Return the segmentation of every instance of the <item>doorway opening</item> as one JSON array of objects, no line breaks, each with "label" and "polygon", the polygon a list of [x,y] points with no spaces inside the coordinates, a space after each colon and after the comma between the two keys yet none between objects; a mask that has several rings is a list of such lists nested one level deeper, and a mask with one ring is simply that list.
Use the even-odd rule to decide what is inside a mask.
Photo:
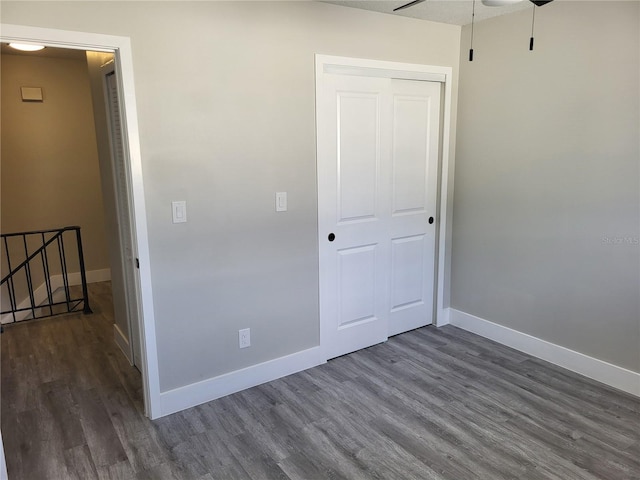
[{"label": "doorway opening", "polygon": [[[71,56],[78,55],[83,57],[88,70],[96,74],[88,82],[96,120],[95,138],[102,137],[102,142],[94,140],[98,149],[106,143],[109,154],[109,169],[100,168],[100,188],[105,195],[105,207],[113,209],[118,232],[110,234],[109,250],[119,252],[120,262],[110,259],[109,268],[112,282],[118,281],[122,285],[121,298],[117,298],[113,289],[114,311],[120,309],[123,313],[113,316],[126,322],[116,322],[111,337],[130,361],[138,367],[142,378],[141,387],[145,414],[151,418],[159,418],[159,387],[149,263],[149,253],[146,226],[146,215],[143,191],[130,43],[128,38],[2,24],[2,44],[14,41],[43,44],[51,50],[62,50]],[[122,145],[120,155],[111,152],[118,141]],[[44,168],[49,168],[55,176],[58,170],[46,163]],[[108,187],[111,181],[112,199],[107,199]],[[100,84],[100,95],[96,94],[95,84]],[[97,295],[105,298],[104,288]],[[114,102],[109,103],[109,91]],[[100,104],[104,116],[99,116]],[[100,128],[100,117],[104,128]],[[77,208],[85,208],[81,203]],[[115,132],[117,125],[121,130]]]}]

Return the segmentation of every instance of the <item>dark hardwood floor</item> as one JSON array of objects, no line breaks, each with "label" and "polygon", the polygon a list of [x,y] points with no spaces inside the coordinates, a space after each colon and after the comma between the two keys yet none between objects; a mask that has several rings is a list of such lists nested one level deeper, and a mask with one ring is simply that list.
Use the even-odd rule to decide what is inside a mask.
[{"label": "dark hardwood floor", "polygon": [[401,479],[559,479],[640,479],[640,400],[531,357],[453,327],[427,327],[391,338],[388,342],[334,360],[321,366],[151,422],[142,415],[141,378],[114,344],[109,283],[89,285],[94,315],[75,314],[7,327],[1,337],[1,425],[10,480],[69,479]]}]

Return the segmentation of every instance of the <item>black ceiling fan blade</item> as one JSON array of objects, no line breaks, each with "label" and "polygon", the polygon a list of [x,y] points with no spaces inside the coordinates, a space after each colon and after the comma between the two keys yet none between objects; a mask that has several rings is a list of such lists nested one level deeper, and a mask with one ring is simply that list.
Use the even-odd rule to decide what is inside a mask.
[{"label": "black ceiling fan blade", "polygon": [[537,6],[540,7],[554,0],[529,0]]},{"label": "black ceiling fan blade", "polygon": [[[424,2],[426,0],[414,0],[402,6],[393,9],[394,12],[400,10],[413,6],[420,3]],[[552,0],[548,0],[550,1]]]}]

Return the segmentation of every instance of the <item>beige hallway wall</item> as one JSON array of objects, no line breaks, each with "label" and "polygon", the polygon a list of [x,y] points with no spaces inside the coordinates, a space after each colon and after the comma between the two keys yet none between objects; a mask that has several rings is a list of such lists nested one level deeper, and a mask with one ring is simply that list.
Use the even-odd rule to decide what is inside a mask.
[{"label": "beige hallway wall", "polygon": [[[90,87],[86,59],[52,58],[3,54],[1,60],[1,123],[1,216],[0,223],[3,233],[59,228],[64,226],[79,225],[82,231],[86,270],[97,270],[109,268],[109,263],[105,232],[105,225]],[[44,102],[22,102],[20,88],[24,86],[41,87],[44,93]]]}]

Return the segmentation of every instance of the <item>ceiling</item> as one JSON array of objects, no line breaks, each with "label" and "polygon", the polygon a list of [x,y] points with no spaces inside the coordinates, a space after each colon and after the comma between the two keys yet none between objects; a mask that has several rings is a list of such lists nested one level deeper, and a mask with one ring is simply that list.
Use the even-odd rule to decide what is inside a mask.
[{"label": "ceiling", "polygon": [[[471,23],[473,8],[473,0],[427,0],[421,3],[394,13],[394,8],[404,5],[412,0],[321,0],[322,2],[349,7],[413,18],[455,25],[466,25]],[[488,7],[482,4],[481,0],[477,0],[475,6],[475,20],[478,21],[506,14],[525,9],[533,8],[533,4],[526,0],[511,5],[500,7]],[[76,58],[84,57],[84,51],[48,47],[38,52],[23,52],[10,48],[4,42],[1,46],[1,54],[32,55],[49,57]]]},{"label": "ceiling", "polygon": [[[465,25],[471,23],[473,8],[473,0],[427,0],[421,3],[394,13],[393,9],[407,3],[412,0],[324,0],[328,3],[378,12],[456,25]],[[487,7],[477,0],[475,7],[475,20],[478,21],[525,9],[533,9],[533,4],[526,0],[508,6],[498,7]]]},{"label": "ceiling", "polygon": [[[394,8],[404,5],[412,0],[321,0],[322,2],[349,7],[443,23],[457,25],[463,25],[470,24],[473,10],[473,0],[427,0],[421,3],[394,13]],[[533,4],[526,0],[511,5],[500,7],[488,7],[482,4],[481,0],[477,0],[475,7],[475,20],[478,21],[525,9],[533,8]],[[68,58],[77,58],[84,52],[49,47],[40,52],[30,53],[33,55]],[[6,44],[2,44],[1,50],[2,54],[13,54],[20,55],[25,53],[9,48]]]}]

